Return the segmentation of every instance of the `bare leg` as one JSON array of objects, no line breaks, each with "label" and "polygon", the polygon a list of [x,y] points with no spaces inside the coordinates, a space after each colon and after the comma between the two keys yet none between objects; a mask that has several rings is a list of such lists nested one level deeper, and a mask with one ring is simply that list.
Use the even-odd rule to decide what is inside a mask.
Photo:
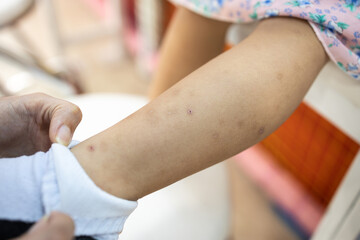
[{"label": "bare leg", "polygon": [[79,144],[72,150],[87,173],[100,188],[114,195],[131,200],[137,199],[238,153],[258,142],[271,133],[286,120],[301,101],[319,72],[328,59],[325,52],[308,23],[301,20],[285,18],[275,18],[262,21],[254,32],[240,44],[217,57],[189,75],[153,101],[129,117],[107,130]]},{"label": "bare leg", "polygon": [[230,23],[221,22],[206,18],[192,12],[184,8],[179,8],[174,17],[168,30],[161,48],[161,53],[160,60],[153,79],[149,95],[151,99],[156,97],[186,76],[210,60],[217,56],[223,51],[226,31]]}]

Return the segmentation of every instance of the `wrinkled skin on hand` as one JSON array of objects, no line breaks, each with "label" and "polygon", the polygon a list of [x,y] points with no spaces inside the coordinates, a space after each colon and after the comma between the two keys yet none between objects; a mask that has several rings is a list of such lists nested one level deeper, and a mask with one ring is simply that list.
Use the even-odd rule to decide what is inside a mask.
[{"label": "wrinkled skin on hand", "polygon": [[0,98],[0,157],[15,157],[23,155],[31,155],[38,151],[47,151],[50,147],[52,143],[57,142],[66,145],[70,143],[73,134],[82,117],[80,109],[75,105],[66,101],[54,98],[44,94],[37,93],[21,96],[13,96]]}]

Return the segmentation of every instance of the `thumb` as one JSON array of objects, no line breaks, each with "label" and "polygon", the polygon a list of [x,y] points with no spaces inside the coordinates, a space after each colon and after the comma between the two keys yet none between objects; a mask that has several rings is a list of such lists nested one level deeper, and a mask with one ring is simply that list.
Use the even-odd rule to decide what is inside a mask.
[{"label": "thumb", "polygon": [[71,218],[63,213],[57,212],[52,212],[50,215],[43,218],[38,222],[25,234],[16,240],[71,240],[74,234],[74,224]]},{"label": "thumb", "polygon": [[63,102],[63,103],[56,107],[52,112],[49,131],[49,136],[51,141],[59,143],[66,146],[71,142],[73,134],[76,128],[82,119],[82,115],[81,111],[79,107],[71,103],[67,102]]}]

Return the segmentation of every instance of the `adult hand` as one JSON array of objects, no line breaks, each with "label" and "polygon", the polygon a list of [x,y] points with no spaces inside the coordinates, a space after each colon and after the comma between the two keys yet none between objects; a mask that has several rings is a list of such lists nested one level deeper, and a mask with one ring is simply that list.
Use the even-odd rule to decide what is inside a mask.
[{"label": "adult hand", "polygon": [[52,143],[57,142],[64,145],[68,145],[77,126],[81,120],[82,116],[80,109],[75,105],[66,101],[54,98],[45,94],[38,93],[29,95],[5,97],[0,98],[0,157],[15,157],[23,155],[31,155],[38,151],[47,151],[50,147]]},{"label": "adult hand", "polygon": [[52,212],[49,216],[45,217],[38,222],[26,233],[20,237],[13,240],[69,240],[73,239],[74,233],[74,224],[71,218],[63,213],[57,212]]}]

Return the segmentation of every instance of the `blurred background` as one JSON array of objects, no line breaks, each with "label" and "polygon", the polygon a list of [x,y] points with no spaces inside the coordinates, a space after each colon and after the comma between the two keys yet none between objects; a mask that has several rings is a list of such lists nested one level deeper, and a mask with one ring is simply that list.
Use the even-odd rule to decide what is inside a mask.
[{"label": "blurred background", "polygon": [[[360,158],[359,154],[360,134],[360,84],[344,74],[330,62],[321,73],[303,102],[286,123],[261,143],[223,163],[190,177],[140,200],[140,206],[129,219],[119,239],[277,239],[340,239],[360,239],[359,227],[345,224],[360,219]],[[135,111],[147,102],[146,94],[157,62],[159,46],[176,7],[165,1],[127,0],[0,0],[0,96],[17,95],[40,92],[72,101],[80,106],[85,116],[74,137],[82,140],[108,127]],[[247,25],[234,25],[229,29],[226,50],[251,33],[255,24]],[[116,106],[120,113],[114,113],[113,107],[104,106]]]}]

